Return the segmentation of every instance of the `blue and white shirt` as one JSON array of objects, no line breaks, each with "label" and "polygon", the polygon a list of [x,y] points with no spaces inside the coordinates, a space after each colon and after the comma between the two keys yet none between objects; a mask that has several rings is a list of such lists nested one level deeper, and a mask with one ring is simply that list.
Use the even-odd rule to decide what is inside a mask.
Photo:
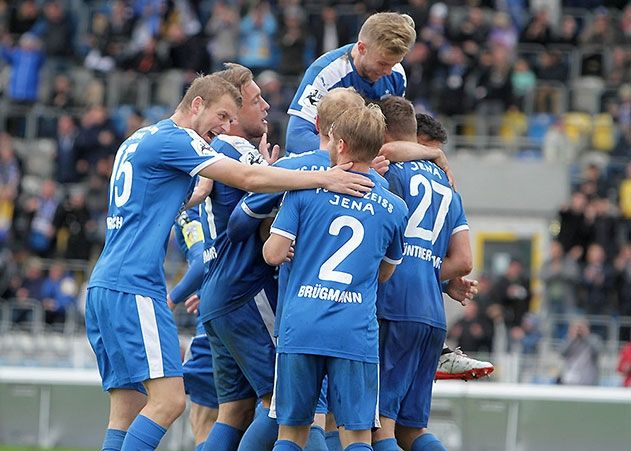
[{"label": "blue and white shirt", "polygon": [[166,300],[166,286],[163,266],[169,234],[175,217],[188,192],[193,177],[206,167],[222,158],[193,130],[179,127],[169,118],[151,126],[140,129],[122,143],[117,152],[110,181],[109,200],[105,245],[92,273],[88,287],[99,287]]},{"label": "blue and white shirt", "polygon": [[379,287],[378,315],[380,319],[421,322],[446,330],[445,312],[440,281],[440,272],[443,258],[446,254],[451,236],[460,231],[469,229],[460,195],[450,187],[446,174],[435,164],[425,160],[392,164],[385,177],[390,183],[390,190],[405,200],[410,212],[404,235],[405,244],[402,263],[397,269],[391,279]]},{"label": "blue and white shirt", "polygon": [[375,305],[379,267],[383,259],[395,265],[401,261],[403,248],[403,232],[406,222],[407,208],[402,200],[377,183],[373,189],[361,199],[329,192],[323,189],[288,192],[272,226],[272,233],[295,240],[295,254],[284,298],[277,352],[325,355],[373,363],[378,363],[378,328]]}]

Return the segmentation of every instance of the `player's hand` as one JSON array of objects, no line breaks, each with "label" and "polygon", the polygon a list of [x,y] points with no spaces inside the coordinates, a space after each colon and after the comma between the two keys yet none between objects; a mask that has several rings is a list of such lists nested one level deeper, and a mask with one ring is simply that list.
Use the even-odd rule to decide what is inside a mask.
[{"label": "player's hand", "polygon": [[463,305],[466,305],[467,301],[472,300],[478,292],[478,281],[474,279],[466,279],[461,277],[459,278],[451,279],[446,288],[446,292],[450,297]]},{"label": "player's hand", "polygon": [[295,253],[295,251],[294,244],[292,244],[289,249],[286,257],[285,260],[286,263],[291,262],[294,257]]},{"label": "player's hand", "polygon": [[372,160],[371,167],[373,169],[382,176],[387,172],[389,168],[390,162],[386,157],[382,155],[379,155]]},{"label": "player's hand", "polygon": [[190,314],[197,314],[199,305],[200,303],[200,299],[198,295],[197,294],[193,294],[184,302],[185,308],[186,306],[186,311]]},{"label": "player's hand", "polygon": [[364,193],[371,191],[374,186],[374,184],[368,177],[358,174],[347,172],[353,167],[353,162],[349,162],[342,165],[338,165],[328,170],[324,173],[326,179],[323,187],[329,191],[351,195],[357,197],[363,197]]},{"label": "player's hand", "polygon": [[176,307],[176,305],[172,300],[169,294],[167,294],[167,302],[168,308],[173,312]]},{"label": "player's hand", "polygon": [[434,159],[434,163],[442,169],[446,174],[449,182],[453,189],[457,190],[455,179],[455,177],[449,166],[447,158],[444,152],[439,148],[440,154],[438,158]]},{"label": "player's hand", "polygon": [[274,145],[270,151],[271,144],[267,143],[267,133],[265,132],[262,136],[259,145],[259,152],[266,162],[271,165],[278,160],[280,152],[280,148],[278,144]]}]

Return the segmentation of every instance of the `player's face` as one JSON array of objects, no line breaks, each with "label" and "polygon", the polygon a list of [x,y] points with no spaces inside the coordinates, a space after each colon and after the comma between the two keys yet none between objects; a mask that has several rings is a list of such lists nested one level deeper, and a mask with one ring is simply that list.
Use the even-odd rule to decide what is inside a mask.
[{"label": "player's face", "polygon": [[236,120],[238,108],[232,97],[226,94],[214,102],[207,106],[202,104],[193,118],[193,129],[201,136],[207,140],[222,133],[228,133],[230,130],[230,125]]},{"label": "player's face", "polygon": [[374,82],[384,76],[390,75],[394,66],[402,61],[403,56],[395,55],[385,52],[373,46],[358,42],[359,56],[355,62],[357,70],[361,76]]},{"label": "player's face", "polygon": [[241,92],[243,100],[242,106],[238,113],[238,127],[246,139],[251,139],[260,138],[267,130],[267,123],[266,118],[270,106],[261,96],[261,90],[254,81],[251,81],[241,88]]}]

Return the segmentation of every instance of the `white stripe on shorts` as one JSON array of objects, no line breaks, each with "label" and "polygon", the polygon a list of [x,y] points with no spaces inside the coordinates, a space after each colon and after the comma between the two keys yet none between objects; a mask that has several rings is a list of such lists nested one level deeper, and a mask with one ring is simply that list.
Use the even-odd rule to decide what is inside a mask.
[{"label": "white stripe on shorts", "polygon": [[377,392],[377,399],[375,412],[374,425],[375,428],[381,428],[381,425],[379,417],[379,406],[380,386],[380,382],[379,365],[377,365],[377,385],[378,383]]},{"label": "white stripe on shorts", "polygon": [[136,295],[135,297],[141,328],[142,335],[144,343],[145,351],[149,368],[149,379],[154,379],[164,377],[162,354],[155,312],[152,298]]},{"label": "white stripe on shorts", "polygon": [[274,382],[274,386],[271,399],[270,406],[270,410],[268,415],[270,418],[277,419],[276,404],[277,385],[278,379],[278,353],[276,353],[275,356]]},{"label": "white stripe on shorts", "polygon": [[254,298],[256,304],[260,314],[271,338],[274,343],[274,329],[275,315],[272,309],[267,296],[264,290],[261,290]]}]

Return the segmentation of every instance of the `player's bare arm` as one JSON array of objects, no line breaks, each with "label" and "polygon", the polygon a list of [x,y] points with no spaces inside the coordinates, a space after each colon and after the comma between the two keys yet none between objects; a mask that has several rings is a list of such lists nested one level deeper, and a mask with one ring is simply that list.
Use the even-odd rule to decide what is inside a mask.
[{"label": "player's bare arm", "polygon": [[185,210],[194,207],[202,202],[211,194],[213,185],[213,180],[206,178],[200,178],[195,187],[191,196],[189,200],[183,209]]},{"label": "player's bare arm", "polygon": [[339,165],[326,171],[295,171],[269,166],[248,166],[228,158],[224,158],[199,171],[201,176],[217,180],[228,185],[247,191],[256,192],[276,192],[293,190],[323,188],[335,192],[360,197],[374,187],[374,183],[368,177],[346,171],[352,167],[353,163]]},{"label": "player's bare arm", "polygon": [[382,260],[380,264],[378,278],[378,283],[385,283],[393,274],[396,268],[396,265],[389,263],[384,260]]},{"label": "player's bare arm", "polygon": [[469,234],[469,230],[461,230],[451,236],[447,253],[443,261],[441,268],[441,280],[448,280],[466,276],[472,271],[473,265]]},{"label": "player's bare arm", "polygon": [[272,233],[263,246],[263,256],[266,262],[271,266],[278,266],[286,261],[286,260],[290,254],[292,242],[292,239],[273,233]]}]

